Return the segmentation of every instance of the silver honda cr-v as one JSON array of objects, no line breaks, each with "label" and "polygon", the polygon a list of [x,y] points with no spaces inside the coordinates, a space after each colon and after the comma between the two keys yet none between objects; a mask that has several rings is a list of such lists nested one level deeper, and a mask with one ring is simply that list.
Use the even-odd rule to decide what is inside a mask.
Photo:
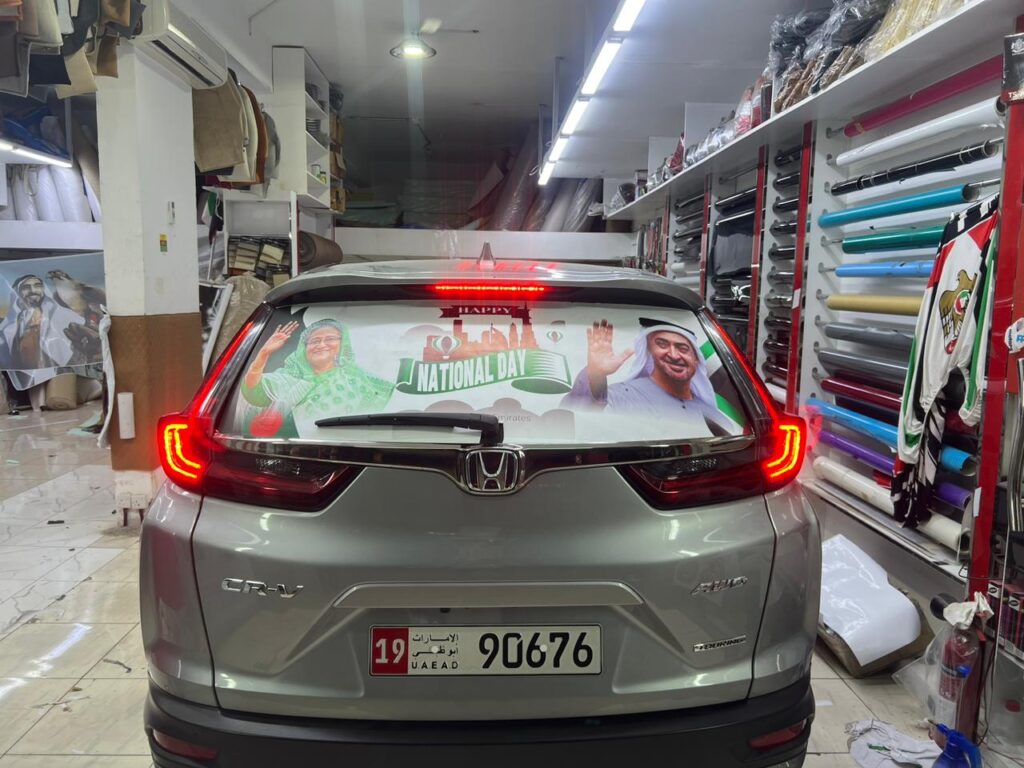
[{"label": "silver honda cr-v", "polygon": [[142,536],[142,622],[152,684],[145,724],[157,767],[397,766],[406,758],[431,766],[620,766],[641,759],[655,766],[801,766],[814,712],[808,676],[818,609],[820,546],[817,522],[794,480],[802,464],[806,428],[777,411],[755,374],[694,293],[661,278],[625,270],[557,264],[451,261],[344,266],[310,273],[272,291],[214,367],[188,409],[159,423],[160,454],[168,480],[146,518]]}]

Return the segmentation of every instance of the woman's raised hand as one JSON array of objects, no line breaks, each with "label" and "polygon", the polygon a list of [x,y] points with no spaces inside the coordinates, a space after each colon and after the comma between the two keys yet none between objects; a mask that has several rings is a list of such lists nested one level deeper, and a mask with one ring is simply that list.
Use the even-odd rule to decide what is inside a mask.
[{"label": "woman's raised hand", "polygon": [[270,354],[278,351],[284,347],[284,346],[299,327],[299,322],[293,321],[283,325],[279,325],[263,345],[262,349],[265,353]]}]

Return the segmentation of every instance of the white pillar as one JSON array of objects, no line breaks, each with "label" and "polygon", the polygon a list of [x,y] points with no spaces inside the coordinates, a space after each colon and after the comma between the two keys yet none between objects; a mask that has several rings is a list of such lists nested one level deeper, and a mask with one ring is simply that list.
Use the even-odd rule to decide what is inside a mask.
[{"label": "white pillar", "polygon": [[142,508],[151,500],[158,478],[155,430],[157,417],[184,407],[201,380],[201,336],[198,299],[198,265],[192,104],[191,87],[128,46],[120,46],[118,79],[100,78],[97,97],[107,304],[112,317],[111,341],[118,393],[130,392],[134,395],[136,437],[125,440],[117,432],[118,415],[115,411],[111,433],[112,459],[119,507]]}]

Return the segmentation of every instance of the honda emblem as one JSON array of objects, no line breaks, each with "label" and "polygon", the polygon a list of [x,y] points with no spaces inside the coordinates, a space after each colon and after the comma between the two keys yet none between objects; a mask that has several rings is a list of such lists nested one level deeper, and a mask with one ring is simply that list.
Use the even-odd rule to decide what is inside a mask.
[{"label": "honda emblem", "polygon": [[520,476],[521,457],[518,451],[506,448],[474,449],[467,453],[465,459],[464,476],[465,484],[471,492],[482,494],[505,494],[514,491],[519,484]]}]

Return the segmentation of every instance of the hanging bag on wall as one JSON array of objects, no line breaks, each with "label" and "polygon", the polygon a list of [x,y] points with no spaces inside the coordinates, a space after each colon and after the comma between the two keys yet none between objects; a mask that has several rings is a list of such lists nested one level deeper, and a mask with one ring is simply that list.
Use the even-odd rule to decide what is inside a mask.
[{"label": "hanging bag on wall", "polygon": [[200,173],[208,173],[237,166],[244,161],[245,123],[243,116],[242,92],[230,78],[225,84],[217,88],[193,91],[193,115],[196,164]]}]

